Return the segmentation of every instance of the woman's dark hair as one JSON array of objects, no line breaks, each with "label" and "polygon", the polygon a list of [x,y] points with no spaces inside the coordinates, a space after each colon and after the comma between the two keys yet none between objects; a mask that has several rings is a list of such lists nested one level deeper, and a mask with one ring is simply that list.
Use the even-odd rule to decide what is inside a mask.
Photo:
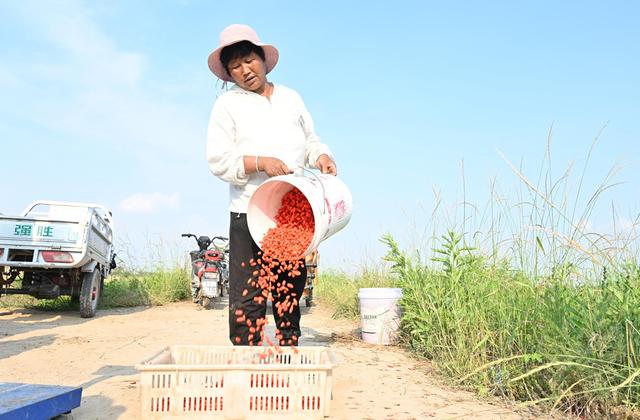
[{"label": "woman's dark hair", "polygon": [[245,58],[253,52],[254,52],[265,62],[265,54],[263,48],[245,40],[227,46],[223,48],[220,54],[220,59],[224,68],[229,75],[228,65],[232,60]]}]

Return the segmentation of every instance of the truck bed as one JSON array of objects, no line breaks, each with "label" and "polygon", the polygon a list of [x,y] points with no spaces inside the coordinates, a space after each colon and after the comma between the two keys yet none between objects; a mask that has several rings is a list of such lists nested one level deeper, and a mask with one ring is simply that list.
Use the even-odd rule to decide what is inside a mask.
[{"label": "truck bed", "polygon": [[[90,258],[107,265],[109,257],[110,233],[97,219],[76,221],[57,218],[35,217],[0,216],[0,266],[42,268],[67,268],[83,266]],[[68,252],[73,258],[73,262],[46,262],[41,254],[45,251],[51,251]]]}]

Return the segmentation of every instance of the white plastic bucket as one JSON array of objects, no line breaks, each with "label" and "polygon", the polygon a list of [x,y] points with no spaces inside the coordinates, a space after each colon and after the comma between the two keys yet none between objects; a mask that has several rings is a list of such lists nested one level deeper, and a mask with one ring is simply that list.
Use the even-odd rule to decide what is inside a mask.
[{"label": "white plastic bucket", "polygon": [[401,310],[398,304],[399,299],[402,297],[402,289],[398,288],[360,288],[358,295],[360,302],[361,325],[362,339],[366,342],[374,344],[387,345],[397,341],[401,315]]},{"label": "white plastic bucket", "polygon": [[353,206],[351,193],[345,184],[336,176],[325,174],[316,174],[310,171],[313,176],[306,176],[294,174],[273,177],[264,181],[253,194],[249,202],[247,214],[247,222],[250,233],[256,244],[260,245],[268,230],[276,226],[275,218],[281,205],[283,196],[295,187],[299,189],[309,202],[313,213],[315,223],[314,232],[311,242],[301,258],[316,250],[320,243],[346,226],[351,216]]}]

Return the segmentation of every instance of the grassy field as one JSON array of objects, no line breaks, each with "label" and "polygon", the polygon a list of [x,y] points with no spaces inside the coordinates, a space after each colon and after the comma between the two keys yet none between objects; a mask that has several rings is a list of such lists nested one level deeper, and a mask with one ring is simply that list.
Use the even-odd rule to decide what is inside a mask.
[{"label": "grassy field", "polygon": [[462,246],[461,238],[452,233],[443,237],[439,256],[430,264],[424,264],[402,252],[391,236],[383,238],[388,247],[387,259],[392,265],[388,273],[366,273],[350,276],[333,272],[321,274],[316,290],[319,300],[333,307],[335,317],[358,319],[357,289],[364,287],[402,287],[403,293],[402,343],[419,356],[432,360],[435,367],[455,384],[472,387],[481,395],[500,395],[529,404],[541,404],[550,409],[579,415],[636,417],[640,396],[640,271],[637,265],[627,265],[584,283],[575,283],[573,272],[557,270],[551,275],[534,278],[522,271],[513,269],[506,263],[496,265],[471,248]]},{"label": "grassy field", "polygon": [[[157,269],[153,271],[139,271],[116,269],[105,282],[102,296],[98,308],[125,307],[147,305],[161,305],[190,298],[189,280],[190,276],[186,268],[176,267],[171,269]],[[14,296],[3,296],[0,300],[0,308],[11,309],[20,307],[37,308],[44,310],[78,310],[78,304],[73,302],[67,296],[52,300],[38,300],[29,296]]]},{"label": "grassy field", "polygon": [[359,301],[357,295],[359,288],[384,287],[391,287],[394,282],[384,271],[364,271],[355,276],[350,276],[344,273],[336,271],[330,271],[326,272],[321,272],[318,282],[314,287],[315,292],[323,303],[333,308],[334,317],[339,318],[345,318],[356,320],[359,318]]},{"label": "grassy field", "polygon": [[110,281],[105,284],[105,290],[101,304],[105,307],[148,305],[160,305],[190,298],[190,274],[186,268],[176,267],[177,268],[138,273],[130,271],[115,272]]},{"label": "grassy field", "polygon": [[444,256],[452,264],[436,268],[413,263],[401,252],[391,238],[386,238],[389,245],[388,259],[392,262],[398,285],[404,292],[402,303],[404,310],[402,329],[409,347],[419,354],[432,360],[441,371],[461,384],[473,385],[480,394],[495,394],[533,403],[547,402],[552,408],[580,414],[605,414],[621,407],[635,409],[640,401],[640,374],[638,354],[640,347],[640,277],[637,267],[613,273],[589,284],[577,284],[564,272],[535,279],[505,266],[494,266],[472,251],[460,252],[447,237],[444,246],[450,254]]},{"label": "grassy field", "polygon": [[611,205],[612,230],[598,234],[587,227],[600,198],[616,185],[614,169],[587,195],[583,183],[591,150],[577,181],[573,181],[571,166],[556,179],[551,177],[551,159],[549,151],[535,182],[525,176],[522,169],[507,162],[520,182],[520,188],[511,199],[499,194],[496,185],[491,186],[491,198],[485,206],[473,206],[463,196],[460,207],[442,214],[439,201],[428,221],[423,247],[402,249],[391,235],[381,238],[387,249],[388,272],[348,275],[325,273],[319,277],[318,299],[335,307],[335,315],[357,319],[357,290],[361,287],[402,287],[402,343],[419,356],[432,360],[435,367],[455,384],[475,389],[481,395],[498,395],[560,412],[590,417],[639,418],[640,390],[640,282],[638,216],[624,226],[618,226],[615,206]]}]

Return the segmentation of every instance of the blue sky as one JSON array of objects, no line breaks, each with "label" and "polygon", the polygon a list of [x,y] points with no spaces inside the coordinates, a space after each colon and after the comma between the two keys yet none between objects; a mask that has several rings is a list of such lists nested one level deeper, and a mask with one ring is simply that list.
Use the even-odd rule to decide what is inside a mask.
[{"label": "blue sky", "polygon": [[268,1],[239,3],[204,1],[0,1],[0,155],[0,213],[17,213],[31,200],[46,199],[99,202],[113,209],[122,256],[144,254],[147,262],[154,259],[148,247],[163,246],[170,259],[190,246],[178,237],[183,231],[218,234],[228,231],[227,187],[209,173],[205,159],[205,140],[209,111],[221,87],[205,65],[208,54],[217,44],[220,31],[231,22],[252,25],[264,41],[278,46],[281,58],[269,79],[300,91],[313,117],[318,134],[335,152],[341,177],[353,192],[355,208],[350,225],[320,247],[325,266],[351,268],[374,263],[384,251],[377,238],[390,231],[408,246],[429,222],[435,191],[453,210],[449,222],[457,222],[455,205],[462,200],[462,163],[467,201],[487,203],[492,178],[506,195],[522,186],[501,155],[523,168],[526,176],[537,179],[552,125],[552,172],[556,177],[573,161],[581,169],[594,136],[605,126],[590,161],[583,188],[592,191],[615,164],[623,168],[614,179],[625,183],[607,192],[590,222],[593,229],[606,229],[612,201],[625,221],[633,220],[640,208],[640,29],[637,20],[640,8],[635,2],[409,2]]}]

